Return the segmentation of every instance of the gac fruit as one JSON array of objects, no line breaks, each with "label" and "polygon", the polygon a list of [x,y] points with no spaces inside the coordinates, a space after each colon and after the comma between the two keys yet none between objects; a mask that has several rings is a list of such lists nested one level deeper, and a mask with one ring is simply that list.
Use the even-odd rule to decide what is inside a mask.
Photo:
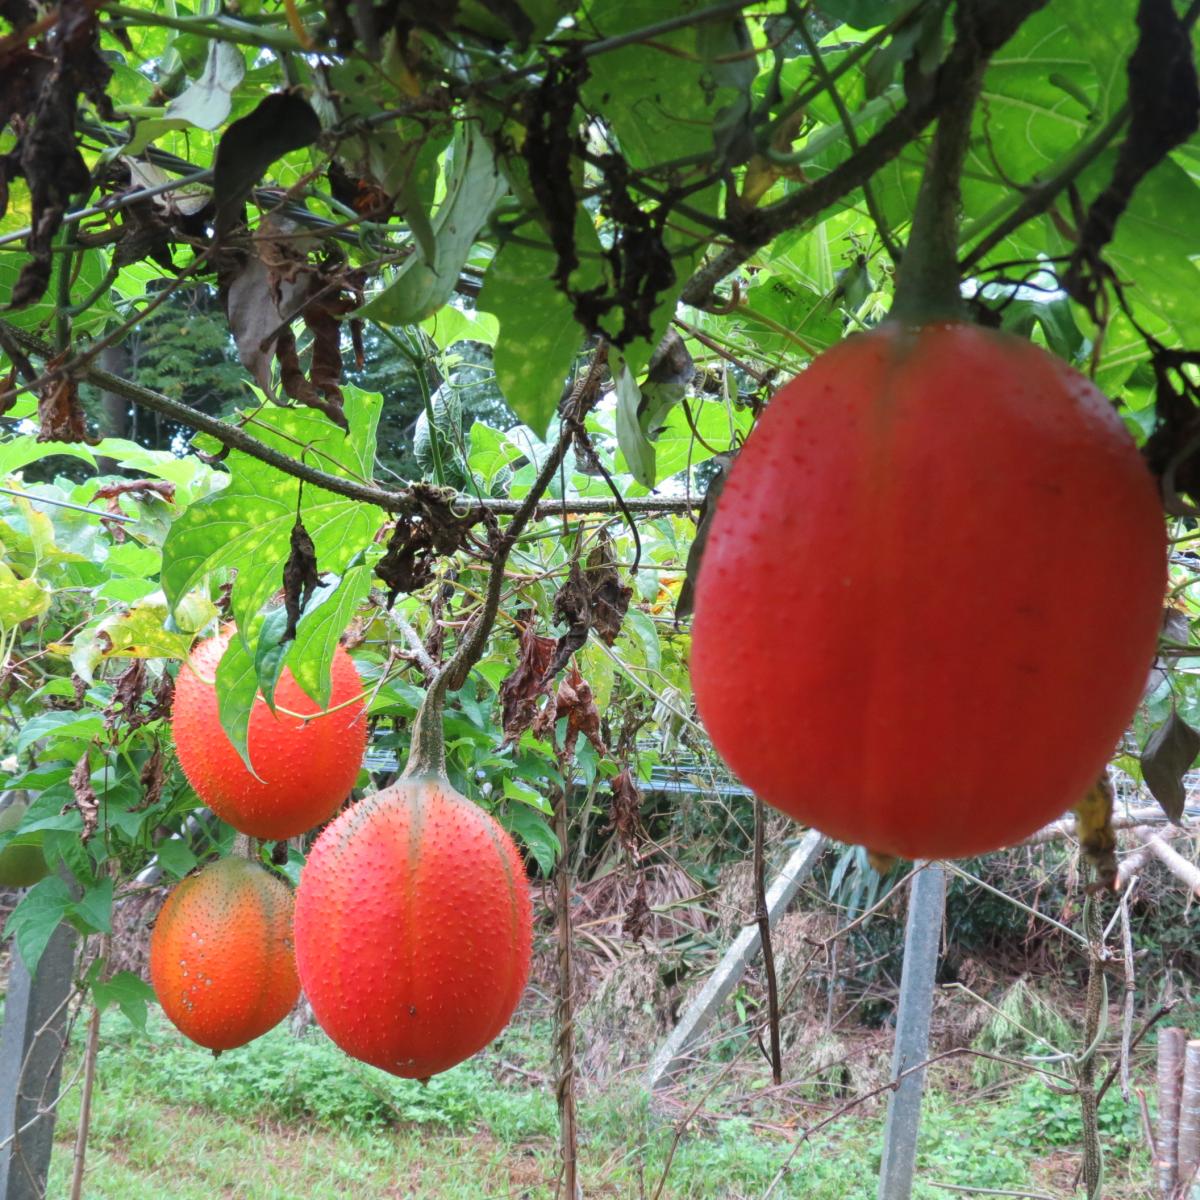
[{"label": "gac fruit", "polygon": [[[47,876],[48,868],[40,847],[33,845],[15,845],[10,843],[0,853],[0,887],[19,888],[31,886]],[[0,834],[18,829],[28,806],[25,801],[14,801],[0,811]]]},{"label": "gac fruit", "polygon": [[149,965],[152,984],[163,1010],[174,1025],[191,1040],[216,1052],[231,1049],[253,1040],[279,1023],[298,1001],[300,987],[296,969],[292,928],[293,894],[287,885],[260,865],[233,856],[217,861],[181,881],[168,897],[158,917],[150,941]]},{"label": "gac fruit", "polygon": [[323,712],[301,688],[288,669],[283,672],[274,695],[278,711],[273,713],[260,694],[255,698],[248,725],[247,746],[254,773],[250,772],[220,725],[214,681],[216,670],[234,629],[229,627],[197,646],[178,676],[173,706],[172,727],[180,764],[195,792],[218,816],[239,831],[261,839],[280,840],[299,835],[329,819],[347,797],[360,770],[367,732],[361,681],[350,657],[340,645],[333,656],[330,706]]},{"label": "gac fruit", "polygon": [[1058,359],[1018,337],[954,321],[915,327],[889,322],[826,351],[774,397],[734,464],[719,499],[697,582],[690,670],[700,716],[717,749],[739,778],[771,805],[837,838],[902,858],[967,856],[1015,843],[1078,802],[1098,776],[1137,706],[1154,655],[1165,585],[1166,535],[1156,485],[1117,413],[1090,381]]},{"label": "gac fruit", "polygon": [[489,815],[436,776],[407,778],[352,805],[322,832],[311,850],[298,887],[295,920],[297,966],[316,1020],[335,1043],[349,1055],[399,1076],[423,1079],[457,1064],[493,1040],[507,1023],[523,991],[529,973],[532,932],[530,891],[523,864],[510,837]]}]

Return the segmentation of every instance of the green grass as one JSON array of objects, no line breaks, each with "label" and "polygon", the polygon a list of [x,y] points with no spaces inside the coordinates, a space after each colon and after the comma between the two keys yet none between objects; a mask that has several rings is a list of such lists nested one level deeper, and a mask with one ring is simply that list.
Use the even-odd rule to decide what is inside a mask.
[{"label": "green grass", "polygon": [[[185,1041],[154,1010],[147,1032],[140,1036],[116,1013],[105,1016],[84,1188],[86,1200],[208,1200],[220,1196],[246,1200],[550,1200],[557,1171],[555,1102],[549,1077],[550,1029],[544,1021],[516,1025],[494,1049],[422,1086],[347,1060],[317,1029],[298,1040],[279,1028],[253,1044],[217,1058]],[[1056,1155],[1071,1168],[1078,1145],[1077,1103],[1030,1079],[999,1100],[968,1106],[936,1090],[926,1095],[915,1200],[944,1200],[955,1195],[934,1183],[1066,1194],[1047,1184],[1043,1160]],[[600,1092],[585,1088],[580,1102],[581,1172],[589,1198],[652,1195],[671,1143],[673,1127],[632,1083]],[[704,1121],[688,1131],[676,1151],[664,1200],[736,1200],[760,1197],[788,1154],[789,1137],[761,1132],[745,1117]],[[783,1200],[874,1200],[879,1166],[882,1106],[843,1117],[801,1149],[775,1195]],[[1113,1090],[1101,1114],[1113,1197],[1149,1196],[1135,1185],[1151,1178],[1136,1123]],[[79,1101],[76,1087],[63,1100],[48,1195],[67,1195]],[[798,1114],[762,1103],[754,1115],[767,1123],[785,1124]],[[505,1060],[546,1076],[543,1083],[500,1068]],[[719,1096],[705,1105],[720,1112]]]}]

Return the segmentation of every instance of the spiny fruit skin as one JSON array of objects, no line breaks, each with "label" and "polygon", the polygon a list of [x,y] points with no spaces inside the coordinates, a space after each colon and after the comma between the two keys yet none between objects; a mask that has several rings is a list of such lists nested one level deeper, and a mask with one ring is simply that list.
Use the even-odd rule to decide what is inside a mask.
[{"label": "spiny fruit skin", "polygon": [[[195,648],[189,663],[179,671],[173,706],[172,726],[179,762],[196,793],[220,818],[248,836],[276,840],[296,836],[326,821],[346,799],[357,777],[366,743],[365,705],[361,699],[361,682],[350,656],[339,645],[333,659],[330,711],[307,722],[280,711],[273,714],[261,696],[255,698],[247,732],[249,755],[259,777],[255,779],[220,726],[214,679],[218,665],[233,632],[231,625]],[[284,671],[275,690],[276,706],[290,713],[311,714],[322,711],[302,690],[288,669]]]},{"label": "spiny fruit skin", "polygon": [[308,857],[298,890],[295,923],[297,962],[305,991],[320,1026],[347,1054],[400,1076],[425,1079],[462,1061],[493,1040],[506,1025],[524,989],[530,966],[532,927],[530,891],[522,862],[510,837],[488,814],[436,777],[408,778],[355,804],[322,832]]},{"label": "spiny fruit skin", "polygon": [[720,496],[697,584],[690,668],[699,712],[719,752],[749,787],[789,815],[840,839],[905,858],[968,856],[1016,842],[1073,805],[1096,779],[1137,705],[1153,656],[1164,590],[1166,553],[1163,515],[1153,481],[1111,404],[1085,377],[1023,339],[951,321],[915,329],[890,323],[836,345],[776,395],[738,457]]},{"label": "spiny fruit skin", "polygon": [[182,881],[167,898],[151,935],[149,962],[152,985],[168,1018],[191,1040],[218,1052],[238,1047],[267,1032],[286,1016],[298,1000],[300,987],[295,962],[292,922],[294,900],[288,885],[259,865],[239,857],[221,859]]},{"label": "spiny fruit skin", "polygon": [[[0,886],[13,888],[28,887],[46,877],[48,868],[40,848],[33,845],[10,845],[0,852]],[[23,801],[14,801],[0,812],[0,834],[15,829],[20,825],[28,805]]]}]

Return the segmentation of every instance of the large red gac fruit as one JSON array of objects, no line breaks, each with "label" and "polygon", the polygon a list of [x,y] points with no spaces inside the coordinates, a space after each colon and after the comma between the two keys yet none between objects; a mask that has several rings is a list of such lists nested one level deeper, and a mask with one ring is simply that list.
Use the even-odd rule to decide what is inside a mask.
[{"label": "large red gac fruit", "polygon": [[[179,673],[173,703],[172,726],[179,762],[196,793],[219,817],[241,832],[262,839],[278,840],[296,836],[328,820],[347,797],[360,770],[367,732],[361,681],[350,657],[340,645],[334,653],[330,705],[325,713],[300,687],[288,669],[281,674],[274,696],[278,712],[273,713],[260,695],[255,698],[247,733],[248,752],[258,778],[249,771],[220,725],[214,678],[233,629],[227,626],[220,634],[199,644]],[[322,714],[303,720],[290,714]]]},{"label": "large red gac fruit", "polygon": [[1112,405],[1084,376],[1022,339],[950,321],[913,329],[892,322],[838,344],[777,394],[736,460],[719,500],[697,584],[690,669],[700,715],[718,750],[737,774],[769,803],[835,837],[901,857],[967,856],[1016,842],[1075,803],[1095,780],[1136,707],[1154,652],[1165,582],[1165,533],[1156,487]]},{"label": "large red gac fruit", "polygon": [[530,967],[532,928],[530,889],[513,841],[492,817],[436,777],[408,778],[353,805],[320,834],[303,870],[297,896],[295,927],[298,969],[317,1022],[345,1053],[400,1076],[424,1079],[465,1059],[493,1040],[507,1023],[523,991]]},{"label": "large red gac fruit", "polygon": [[152,984],[166,1015],[186,1037],[218,1052],[243,1045],[274,1027],[296,1005],[300,987],[295,964],[292,931],[293,896],[288,886],[261,866],[240,858],[225,858],[184,879],[169,895],[155,923],[150,942],[149,965]]}]

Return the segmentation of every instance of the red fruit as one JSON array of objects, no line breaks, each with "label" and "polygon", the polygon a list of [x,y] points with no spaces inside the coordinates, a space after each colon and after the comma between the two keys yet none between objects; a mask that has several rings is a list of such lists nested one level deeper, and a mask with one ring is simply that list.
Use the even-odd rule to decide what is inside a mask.
[{"label": "red fruit", "polygon": [[200,1045],[219,1051],[241,1046],[269,1030],[287,1015],[298,999],[300,987],[295,965],[292,931],[293,896],[286,884],[261,866],[240,858],[225,858],[184,879],[168,896],[151,935],[149,963],[152,985],[167,1016],[180,1031]]},{"label": "red fruit", "polygon": [[690,671],[700,714],[719,751],[744,782],[777,808],[840,839],[902,857],[966,856],[1014,843],[1066,810],[1093,784],[1136,707],[1154,653],[1165,580],[1165,534],[1156,486],[1111,404],[1085,377],[1026,341],[951,321],[915,329],[889,323],[828,350],[775,397],[735,463],[718,503],[697,585]]},{"label": "red fruit", "polygon": [[288,669],[283,672],[274,695],[278,711],[273,714],[260,695],[255,700],[248,725],[247,746],[258,779],[247,768],[220,725],[214,677],[233,630],[231,626],[194,648],[189,665],[179,671],[173,706],[172,726],[180,765],[199,797],[225,822],[255,838],[278,840],[296,836],[328,820],[348,796],[359,771],[365,747],[367,728],[361,682],[351,658],[339,645],[333,656],[330,710],[307,721],[286,713],[315,714],[323,712],[302,690]]},{"label": "red fruit", "polygon": [[320,1027],[348,1054],[399,1076],[424,1079],[465,1059],[494,1039],[507,1023],[525,987],[531,954],[531,899],[523,866],[511,838],[489,815],[436,777],[408,778],[355,804],[323,831],[313,847],[300,879],[295,918],[297,962],[305,991]]}]

